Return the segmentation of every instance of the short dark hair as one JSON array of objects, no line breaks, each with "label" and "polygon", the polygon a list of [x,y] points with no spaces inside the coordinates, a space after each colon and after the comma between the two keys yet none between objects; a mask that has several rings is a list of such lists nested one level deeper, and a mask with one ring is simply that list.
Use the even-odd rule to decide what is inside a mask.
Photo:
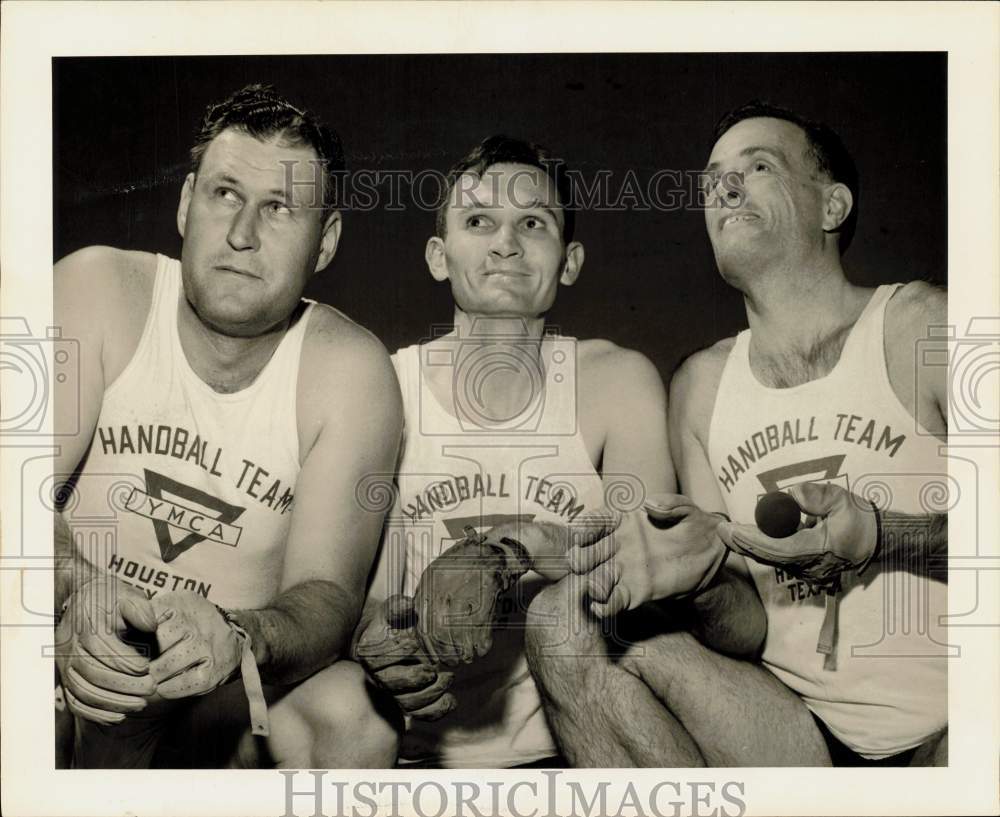
[{"label": "short dark hair", "polygon": [[314,150],[323,168],[324,188],[323,192],[324,212],[334,209],[333,197],[336,187],[332,180],[334,174],[345,170],[344,150],[338,134],[311,113],[293,105],[270,85],[252,83],[237,91],[222,102],[209,105],[190,151],[192,173],[197,175],[204,154],[210,143],[226,129],[233,128],[260,140],[278,136],[292,145],[308,146]]},{"label": "short dark hair", "polygon": [[563,161],[555,157],[544,147],[527,141],[503,135],[492,135],[483,140],[448,171],[445,191],[436,213],[436,234],[443,239],[446,234],[446,216],[450,198],[458,180],[463,174],[470,173],[480,177],[491,167],[501,164],[519,164],[538,168],[545,172],[555,186],[557,202],[563,210],[564,220],[562,232],[564,243],[568,244],[572,240],[575,228],[575,214],[572,208],[572,190],[568,172]]},{"label": "short dark hair", "polygon": [[744,120],[754,118],[771,118],[787,121],[799,127],[805,134],[810,155],[818,170],[835,182],[841,183],[848,187],[853,197],[853,205],[851,211],[839,228],[840,236],[840,252],[846,251],[854,236],[858,216],[860,195],[858,171],[854,160],[837,133],[826,124],[809,119],[791,110],[759,100],[753,100],[726,113],[719,121],[714,130],[715,141],[735,125]]}]

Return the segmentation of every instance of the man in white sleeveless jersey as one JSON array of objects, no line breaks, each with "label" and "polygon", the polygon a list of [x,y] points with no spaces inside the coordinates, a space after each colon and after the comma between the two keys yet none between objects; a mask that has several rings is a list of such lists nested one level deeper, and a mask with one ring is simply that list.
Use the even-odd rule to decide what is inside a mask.
[{"label": "man in white sleeveless jersey", "polygon": [[[716,523],[719,541],[764,563],[731,554],[722,580],[695,597],[693,630],[655,635],[616,663],[586,657],[597,635],[585,632],[565,641],[565,658],[549,658],[536,673],[556,735],[570,756],[583,765],[917,765],[947,763],[947,642],[939,620],[946,612],[946,388],[944,368],[914,358],[930,327],[946,323],[946,295],[923,282],[864,289],[847,281],[840,260],[853,233],[858,201],[857,171],[841,140],[828,128],[767,104],[751,103],[721,120],[707,169],[714,179],[705,221],[721,275],[744,294],[750,329],[691,356],[674,376],[670,391],[670,440],[682,488],[695,504],[733,517]],[[653,537],[626,539],[619,546],[613,582],[592,580],[593,609],[605,616],[668,593],[655,574],[670,558]],[[752,527],[759,497],[786,490],[812,518],[786,539],[769,539]],[[823,577],[803,566],[813,558],[833,571]]]},{"label": "man in white sleeveless jersey", "polygon": [[[63,444],[55,468],[63,486],[56,523],[59,676],[75,727],[75,767],[209,766],[244,761],[306,766],[368,766],[392,761],[396,735],[368,704],[363,671],[342,658],[360,613],[384,515],[355,501],[355,490],[366,474],[392,468],[402,425],[398,389],[388,356],[376,339],[338,311],[300,298],[309,279],[333,259],[342,224],[332,198],[331,176],[344,167],[338,135],[264,85],[247,87],[208,109],[192,151],[192,167],[180,195],[176,224],[184,240],[181,260],[105,247],[85,248],[60,261],[55,268],[55,316],[64,336],[80,341],[80,404],[57,397],[57,423],[80,430]],[[112,534],[95,536],[90,520],[104,520]],[[245,732],[242,758],[233,758],[238,737]]]},{"label": "man in white sleeveless jersey", "polygon": [[[563,165],[533,144],[496,135],[485,140],[450,170],[448,196],[438,212],[436,235],[427,242],[426,261],[434,279],[449,283],[455,306],[452,330],[424,344],[402,348],[394,357],[405,409],[404,440],[397,478],[398,495],[387,522],[382,559],[370,593],[371,608],[378,614],[380,600],[400,591],[411,597],[428,566],[471,533],[552,523],[551,530],[573,527],[604,506],[633,507],[648,493],[671,490],[675,480],[667,448],[665,393],[659,374],[648,358],[604,340],[578,340],[554,332],[545,322],[560,285],[574,285],[584,263],[584,247],[575,239],[569,180]],[[400,763],[452,767],[506,767],[551,761],[558,754],[524,655],[524,620],[528,605],[541,586],[567,574],[565,543],[525,539],[525,572],[499,600],[489,652],[454,668],[425,668],[399,700],[410,717],[400,750]]]}]

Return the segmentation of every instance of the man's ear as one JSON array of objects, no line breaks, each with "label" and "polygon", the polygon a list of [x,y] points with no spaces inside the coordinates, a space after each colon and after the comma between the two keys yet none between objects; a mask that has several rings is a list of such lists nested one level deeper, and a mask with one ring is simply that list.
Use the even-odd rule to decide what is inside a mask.
[{"label": "man's ear", "polygon": [[314,270],[314,273],[324,269],[331,261],[338,247],[342,226],[341,212],[335,210],[325,217],[321,239],[320,250]]},{"label": "man's ear", "polygon": [[425,260],[432,276],[436,281],[441,282],[448,280],[449,276],[447,265],[444,242],[440,237],[434,236],[428,239],[425,249]]},{"label": "man's ear", "polygon": [[822,226],[825,232],[834,232],[846,221],[853,207],[853,197],[848,187],[840,183],[835,183],[825,188],[825,206],[823,222]]},{"label": "man's ear", "polygon": [[188,210],[193,192],[195,181],[195,173],[189,173],[186,178],[181,192],[177,212],[177,227],[182,239],[184,236]]},{"label": "man's ear", "polygon": [[580,274],[585,257],[585,253],[583,245],[579,242],[571,242],[566,249],[565,259],[562,272],[560,276],[560,283],[567,286],[573,285],[577,280]]}]

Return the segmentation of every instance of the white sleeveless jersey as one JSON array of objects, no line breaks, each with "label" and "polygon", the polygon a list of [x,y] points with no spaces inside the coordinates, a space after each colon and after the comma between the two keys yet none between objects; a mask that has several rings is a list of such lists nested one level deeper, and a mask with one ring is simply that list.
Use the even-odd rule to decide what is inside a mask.
[{"label": "white sleeveless jersey", "polygon": [[[383,559],[405,549],[405,563],[389,571],[402,576],[403,593],[413,594],[424,568],[443,551],[463,538],[467,525],[480,532],[514,518],[567,524],[603,503],[603,485],[589,458],[576,422],[576,380],[559,372],[566,359],[543,342],[545,363],[544,400],[527,423],[520,423],[532,410],[520,416],[518,423],[484,433],[482,426],[466,427],[439,403],[420,377],[421,367],[436,363],[424,346],[410,346],[393,355],[405,407],[404,441],[397,478],[398,496],[386,526]],[[452,690],[458,699],[458,708],[437,722],[414,721],[401,746],[401,763],[422,762],[449,767],[506,767],[530,762],[557,754],[524,654],[523,626],[528,602],[547,582],[530,570],[500,602],[500,624],[488,655],[456,670]],[[558,347],[576,344],[571,338],[559,338]]]},{"label": "white sleeveless jersey", "polygon": [[[750,330],[739,333],[723,372],[710,425],[709,458],[733,521],[753,523],[756,502],[762,494],[805,482],[833,482],[884,508],[913,513],[946,511],[949,482],[942,444],[918,424],[897,398],[889,381],[884,354],[884,315],[887,302],[899,285],[878,288],[847,338],[838,363],[826,377],[782,390],[763,386],[752,373],[749,365]],[[947,613],[946,585],[905,573],[877,560],[861,575],[845,573],[838,601],[838,631],[830,662],[816,648],[825,613],[825,593],[811,593],[808,586],[779,570],[746,560],[769,618],[763,662],[783,683],[792,688],[843,743],[867,758],[886,757],[917,746],[947,723],[947,641],[939,618]]]},{"label": "white sleeveless jersey", "polygon": [[296,411],[296,391],[301,347],[312,308],[309,302],[252,385],[236,393],[217,394],[191,369],[180,343],[176,318],[182,290],[180,262],[159,255],[152,303],[138,347],[122,373],[105,391],[95,434],[67,514],[76,532],[78,550],[97,566],[152,595],[160,591],[189,590],[230,608],[259,608],[271,601],[278,591],[299,463]]}]

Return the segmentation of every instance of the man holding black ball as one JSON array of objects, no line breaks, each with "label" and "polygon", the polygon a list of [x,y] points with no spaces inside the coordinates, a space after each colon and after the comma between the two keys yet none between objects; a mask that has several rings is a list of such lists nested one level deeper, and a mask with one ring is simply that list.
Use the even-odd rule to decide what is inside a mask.
[{"label": "man holding black ball", "polygon": [[[750,329],[693,355],[679,368],[670,389],[670,444],[681,484],[692,505],[729,514],[735,522],[717,521],[717,542],[752,559],[731,556],[710,587],[693,599],[696,621],[691,631],[662,632],[633,646],[617,662],[595,658],[605,648],[595,627],[553,634],[541,622],[566,607],[557,585],[538,598],[528,633],[529,659],[555,733],[569,756],[579,765],[943,765],[947,763],[947,647],[938,623],[946,610],[947,517],[926,500],[946,483],[947,391],[944,368],[914,359],[917,341],[927,342],[930,327],[947,323],[946,294],[923,282],[867,288],[849,283],[840,260],[853,235],[859,195],[854,162],[833,130],[786,110],[752,102],[721,119],[707,169],[714,179],[705,220],[720,274],[744,294]],[[595,569],[589,582],[592,611],[606,617],[671,592],[658,584],[658,569],[678,560],[661,545],[666,535],[643,529],[636,534],[624,530],[594,547],[594,563],[613,547],[617,557]],[[763,498],[757,524],[779,537],[769,538],[749,524]],[[767,496],[782,491],[805,513],[800,522],[789,501]],[[661,515],[668,519],[684,504],[675,498]]]}]

